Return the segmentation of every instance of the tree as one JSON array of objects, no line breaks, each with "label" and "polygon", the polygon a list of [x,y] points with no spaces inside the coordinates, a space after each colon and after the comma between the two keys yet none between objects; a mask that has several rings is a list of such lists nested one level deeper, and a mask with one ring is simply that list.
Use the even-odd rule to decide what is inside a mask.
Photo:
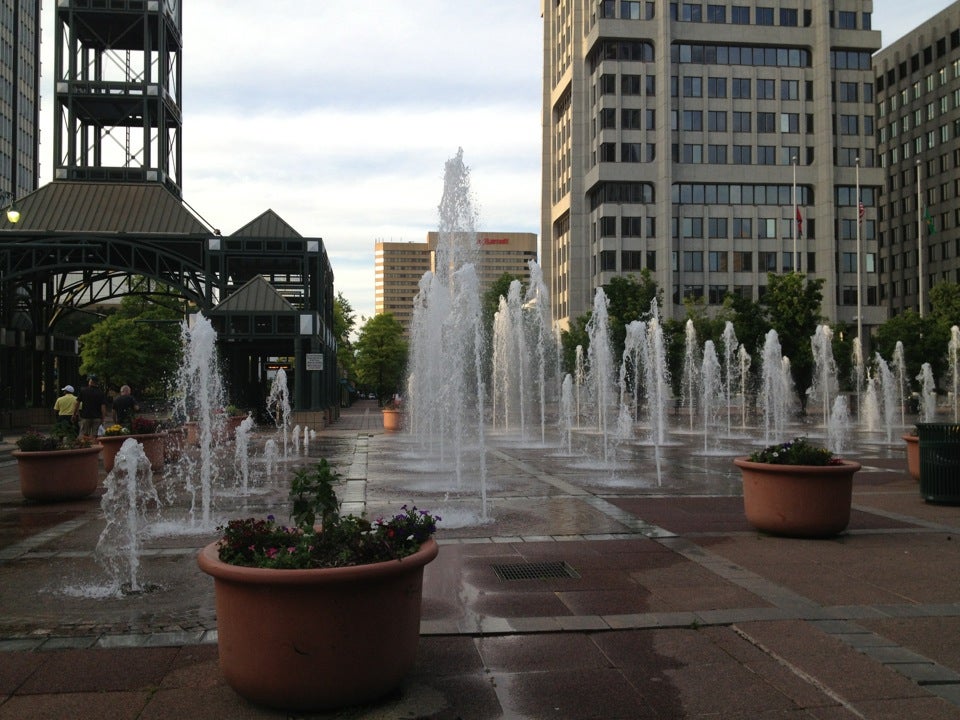
[{"label": "tree", "polygon": [[806,390],[811,386],[814,368],[811,338],[823,319],[821,313],[823,279],[809,279],[801,273],[792,272],[781,275],[768,273],[767,290],[760,302],[765,307],[769,326],[777,332],[783,355],[790,357],[791,371],[801,406],[805,411],[807,398]]},{"label": "tree", "polygon": [[342,292],[338,292],[334,302],[334,333],[337,343],[337,363],[341,378],[353,378],[355,373],[354,366],[354,354],[352,342],[350,338],[355,325],[355,313],[349,301]]},{"label": "tree", "polygon": [[374,388],[381,403],[390,396],[401,391],[403,386],[408,348],[402,325],[389,313],[381,313],[370,318],[360,330],[358,338],[354,346],[356,375],[359,383]]},{"label": "tree", "polygon": [[721,315],[732,322],[739,343],[754,357],[759,356],[762,352],[766,334],[770,328],[764,307],[758,303],[740,295],[728,294],[725,298]]},{"label": "tree", "polygon": [[902,342],[907,381],[916,388],[916,378],[921,370],[923,363],[929,362],[935,378],[943,377],[948,339],[938,332],[935,321],[929,316],[921,318],[916,311],[909,309],[890,318],[877,328],[876,342],[877,352],[889,362],[894,358],[897,342]]},{"label": "tree", "polygon": [[500,297],[508,298],[509,288],[514,280],[520,279],[509,273],[504,273],[494,281],[483,295],[481,312],[482,316],[482,325],[486,338],[492,339],[492,333],[494,317],[499,309]]},{"label": "tree", "polygon": [[140,292],[141,283],[132,285],[131,293],[123,298],[117,311],[98,322],[85,334],[80,337],[81,373],[86,374],[93,373],[99,375],[105,386],[131,385],[138,395],[160,397],[165,394],[168,380],[177,371],[181,355],[179,322],[182,318],[184,308],[178,307],[171,296],[163,292]]}]

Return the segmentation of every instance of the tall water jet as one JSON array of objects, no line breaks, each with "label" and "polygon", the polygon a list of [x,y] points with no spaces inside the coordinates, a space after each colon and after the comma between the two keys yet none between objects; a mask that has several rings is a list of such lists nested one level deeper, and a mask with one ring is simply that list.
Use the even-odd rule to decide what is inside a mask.
[{"label": "tall water jet", "polygon": [[[220,470],[215,461],[215,439],[223,436],[225,393],[216,353],[216,333],[208,319],[201,314],[196,314],[191,328],[185,321],[181,329],[181,339],[183,350],[181,365],[178,371],[175,395],[178,405],[174,412],[197,422],[200,465],[198,469],[201,512],[201,528],[208,528],[211,524],[212,488]],[[192,498],[190,514],[192,521],[196,522],[196,494],[198,490],[194,481],[194,468],[187,466],[184,470],[186,487]]]},{"label": "tall water jet", "polygon": [[685,350],[683,366],[683,373],[681,387],[681,403],[688,413],[689,429],[692,433],[694,427],[694,422],[696,399],[698,395],[698,389],[699,369],[701,365],[698,348],[697,334],[692,319],[687,319],[685,326]]},{"label": "tall water jet", "polygon": [[248,491],[249,487],[250,468],[249,453],[250,439],[254,424],[253,417],[248,413],[247,417],[243,419],[235,431],[234,463],[236,472],[241,480],[241,489],[244,494]]},{"label": "tall water jet", "polygon": [[861,414],[861,422],[864,428],[869,432],[873,432],[877,431],[880,425],[880,405],[877,379],[872,372],[868,370],[865,385],[865,392],[863,398],[863,406]]},{"label": "tall water jet", "polygon": [[573,382],[571,374],[566,374],[562,383],[559,415],[562,446],[567,454],[572,454],[573,408]]},{"label": "tall water jet", "polygon": [[275,426],[280,432],[282,439],[283,457],[287,456],[290,437],[291,409],[289,398],[289,391],[285,369],[281,367],[276,372],[266,402],[265,411],[274,420]]},{"label": "tall water jet", "polygon": [[649,421],[651,429],[651,439],[658,451],[657,456],[659,461],[659,449],[666,441],[667,409],[671,402],[670,375],[666,355],[666,348],[662,326],[660,322],[659,309],[656,299],[651,301],[651,318],[648,322],[643,351],[644,363],[644,373]]},{"label": "tall water jet", "polygon": [[493,325],[491,383],[492,381],[492,406],[491,411],[494,428],[501,427],[506,430],[510,429],[515,396],[511,389],[514,368],[511,361],[510,345],[512,340],[510,329],[510,323],[508,299],[501,295],[497,311],[494,316]]},{"label": "tall water jet", "polygon": [[726,321],[721,339],[723,350],[723,385],[725,393],[726,419],[726,432],[729,437],[732,432],[732,418],[733,396],[734,389],[738,387],[740,380],[740,370],[737,361],[737,355],[739,344],[732,321]]},{"label": "tall water jet", "polygon": [[846,396],[838,395],[834,400],[828,424],[827,439],[827,448],[835,454],[839,455],[845,452],[850,425],[849,409]]},{"label": "tall water jet", "polygon": [[548,400],[547,385],[552,366],[558,365],[558,357],[555,352],[555,344],[550,343],[552,316],[549,294],[543,278],[542,268],[532,259],[527,262],[530,276],[525,297],[524,309],[529,322],[525,323],[536,348],[533,378],[539,401],[539,417],[541,432],[541,443],[546,441],[546,407]]},{"label": "tall water jet", "polygon": [[838,389],[837,376],[837,367],[834,359],[832,346],[833,332],[827,324],[821,324],[816,329],[815,334],[811,338],[811,345],[814,363],[813,384],[810,389],[810,399],[821,403],[823,428],[827,428],[833,398],[836,394]]},{"label": "tall water jet", "polygon": [[486,393],[484,375],[485,338],[481,317],[479,281],[474,263],[477,257],[476,222],[469,182],[469,170],[463,163],[461,150],[445,164],[443,193],[439,207],[439,228],[434,272],[427,272],[421,279],[415,300],[409,353],[408,402],[411,430],[424,445],[438,452],[442,459],[449,451],[453,456],[457,486],[462,488],[465,475],[464,463],[471,448],[478,453],[478,469],[468,475],[478,479],[482,518],[487,519],[484,407]]},{"label": "tall water jet", "polygon": [[951,338],[948,344],[948,363],[950,378],[950,390],[952,397],[952,414],[954,423],[960,422],[960,399],[957,398],[960,393],[960,352],[960,326],[954,325],[951,328]]},{"label": "tall water jet", "polygon": [[930,363],[924,363],[921,367],[921,371],[916,378],[921,384],[920,407],[920,413],[919,422],[927,423],[931,423],[935,421],[936,408],[936,386],[932,370]]},{"label": "tall water jet", "polygon": [[607,462],[609,458],[610,413],[613,403],[613,394],[612,390],[614,374],[613,365],[613,354],[609,332],[608,299],[602,288],[597,288],[594,299],[592,316],[585,327],[590,340],[588,350],[588,383],[597,412],[597,429],[601,437],[603,462]]},{"label": "tall water jet", "polygon": [[618,379],[619,397],[618,436],[623,439],[632,438],[634,422],[637,418],[643,359],[643,337],[646,332],[646,325],[638,319],[629,323],[626,327],[624,346],[624,350],[621,360]]},{"label": "tall water jet", "polygon": [[116,594],[125,594],[142,592],[144,588],[139,577],[140,558],[142,553],[142,531],[147,526],[147,514],[159,506],[159,499],[152,481],[152,471],[142,445],[133,438],[127,438],[116,456],[114,468],[104,480],[104,493],[101,499],[101,506],[106,524],[98,539],[95,555],[97,561],[110,575]]},{"label": "tall water jet", "polygon": [[782,442],[784,438],[784,431],[791,404],[789,374],[789,361],[783,357],[778,335],[776,330],[770,329],[765,337],[761,369],[761,389],[759,397],[759,408],[764,424],[764,442],[768,444]]},{"label": "tall water jet", "polygon": [[703,428],[703,450],[705,454],[710,450],[709,441],[711,434],[715,439],[717,435],[716,429],[717,416],[724,394],[720,363],[712,340],[707,340],[704,345],[703,357],[699,382],[701,390],[701,409]]},{"label": "tall water jet", "polygon": [[895,422],[897,399],[896,380],[888,364],[879,353],[875,353],[875,363],[877,370],[878,393],[880,405],[882,423],[888,445],[892,441],[892,433]]},{"label": "tall water jet", "polygon": [[906,404],[908,393],[909,384],[908,383],[904,347],[902,341],[896,341],[892,363],[892,371],[896,379],[897,395],[897,400],[900,410],[900,423],[901,427],[906,427]]},{"label": "tall water jet", "polygon": [[863,355],[861,339],[857,336],[852,343],[852,357],[851,378],[855,389],[856,409],[859,416],[861,413],[861,399],[864,386],[865,372],[865,364]]},{"label": "tall water jet", "polygon": [[573,377],[575,394],[575,413],[576,425],[579,429],[582,415],[581,394],[586,382],[586,373],[584,349],[582,345],[577,345],[575,351],[575,364]]},{"label": "tall water jet", "polygon": [[737,357],[737,364],[739,372],[739,387],[741,418],[741,428],[747,428],[748,405],[750,373],[752,358],[746,348],[741,344],[738,350]]}]

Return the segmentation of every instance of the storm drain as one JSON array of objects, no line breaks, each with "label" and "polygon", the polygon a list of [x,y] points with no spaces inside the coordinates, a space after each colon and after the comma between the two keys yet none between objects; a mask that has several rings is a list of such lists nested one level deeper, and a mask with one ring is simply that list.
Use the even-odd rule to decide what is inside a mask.
[{"label": "storm drain", "polygon": [[499,580],[518,580],[564,578],[580,578],[579,574],[564,561],[552,561],[550,562],[540,562],[509,564],[500,564],[492,566]]}]

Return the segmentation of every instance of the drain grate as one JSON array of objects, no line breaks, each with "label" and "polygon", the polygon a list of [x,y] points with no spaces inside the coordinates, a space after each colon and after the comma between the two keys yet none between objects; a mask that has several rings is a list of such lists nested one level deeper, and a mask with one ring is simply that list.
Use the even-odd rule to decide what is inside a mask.
[{"label": "drain grate", "polygon": [[580,578],[579,574],[564,561],[552,561],[550,562],[539,562],[492,565],[499,580],[517,580],[563,578]]}]

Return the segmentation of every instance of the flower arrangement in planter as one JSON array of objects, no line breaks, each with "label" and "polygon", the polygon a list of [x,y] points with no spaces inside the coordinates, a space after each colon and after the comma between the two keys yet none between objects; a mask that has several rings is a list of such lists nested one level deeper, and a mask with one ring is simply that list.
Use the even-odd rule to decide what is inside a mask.
[{"label": "flower arrangement in planter", "polygon": [[201,569],[214,577],[220,666],[229,684],[241,695],[260,704],[296,711],[328,709],[372,701],[395,688],[414,663],[419,633],[423,567],[437,556],[438,548],[433,536],[440,518],[407,505],[394,518],[373,520],[341,513],[334,486],[340,477],[324,459],[314,467],[295,471],[291,486],[293,527],[281,526],[273,516],[233,520],[218,529],[222,537],[204,548],[197,557]]},{"label": "flower arrangement in planter", "polygon": [[920,471],[920,459],[919,436],[916,428],[901,436],[906,444],[906,452],[907,470],[912,479],[919,482],[921,474]]},{"label": "flower arrangement in planter", "polygon": [[28,430],[16,442],[18,449],[11,453],[17,459],[21,493],[26,499],[43,502],[79,499],[90,495],[95,491],[99,482],[99,454],[102,446],[87,439],[63,435],[44,434],[35,430]]},{"label": "flower arrangement in planter", "polygon": [[743,480],[744,509],[747,520],[757,529],[774,534],[803,537],[829,537],[841,533],[849,525],[853,475],[862,468],[859,463],[834,456],[828,449],[811,444],[805,437],[798,438],[759,450],[746,457],[734,458],[734,464],[740,468]]},{"label": "flower arrangement in planter", "polygon": [[398,396],[395,396],[383,406],[382,410],[384,430],[388,432],[396,432],[401,430],[403,413],[402,402]]},{"label": "flower arrangement in planter", "polygon": [[128,427],[118,424],[107,426],[102,437],[104,466],[106,471],[110,472],[113,468],[116,456],[126,438],[133,436],[143,445],[145,453],[151,464],[151,469],[155,472],[163,469],[165,443],[157,420],[143,417],[133,417]]}]

